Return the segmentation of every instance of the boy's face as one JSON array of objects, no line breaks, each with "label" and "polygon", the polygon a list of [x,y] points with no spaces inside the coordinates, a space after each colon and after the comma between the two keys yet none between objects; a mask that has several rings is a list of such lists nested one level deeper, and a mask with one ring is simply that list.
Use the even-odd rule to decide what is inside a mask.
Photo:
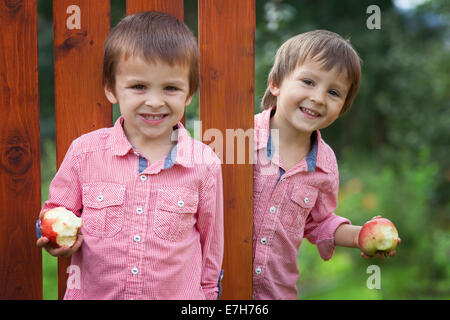
[{"label": "boy's face", "polygon": [[143,146],[150,141],[165,144],[169,143],[174,126],[182,119],[186,106],[190,103],[192,98],[189,94],[189,67],[175,65],[171,66],[165,62],[149,63],[139,57],[131,57],[125,61],[121,60],[118,64],[115,78],[116,84],[113,91],[105,87],[105,94],[111,103],[119,103],[121,114],[124,119],[124,131],[130,142],[137,147]]},{"label": "boy's face", "polygon": [[277,110],[275,116],[282,123],[302,133],[310,133],[316,130],[327,127],[337,119],[343,106],[351,84],[347,77],[345,72],[340,72],[336,67],[328,71],[323,68],[320,62],[308,59],[301,65],[296,67],[289,75],[285,77],[280,86],[274,83],[270,83],[269,87],[272,94],[277,97]]}]

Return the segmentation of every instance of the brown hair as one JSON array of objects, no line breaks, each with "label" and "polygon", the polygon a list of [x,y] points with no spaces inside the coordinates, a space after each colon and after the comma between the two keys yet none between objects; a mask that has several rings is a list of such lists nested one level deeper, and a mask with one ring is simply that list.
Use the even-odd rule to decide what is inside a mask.
[{"label": "brown hair", "polygon": [[[274,64],[268,76],[268,83],[273,82],[280,86],[284,78],[290,74],[294,69],[308,59],[314,59],[323,62],[323,67],[328,71],[334,67],[338,67],[339,72],[345,71],[351,84],[342,109],[340,115],[344,114],[350,107],[353,102],[360,85],[361,71],[361,64],[360,59],[357,53],[347,40],[343,39],[340,35],[326,30],[316,30],[297,35],[286,41],[277,51]],[[261,109],[267,109],[276,105],[277,98],[272,95],[268,86],[261,103]]]},{"label": "brown hair", "polygon": [[124,18],[113,28],[107,38],[105,43],[103,63],[103,86],[114,90],[115,86],[115,77],[117,65],[121,59],[125,60],[133,56],[141,56],[150,63],[161,62],[165,62],[172,66],[175,65],[189,66],[189,96],[191,96],[198,90],[199,84],[199,53],[196,39],[188,27],[182,22],[176,18],[165,13],[152,11],[145,11]]}]

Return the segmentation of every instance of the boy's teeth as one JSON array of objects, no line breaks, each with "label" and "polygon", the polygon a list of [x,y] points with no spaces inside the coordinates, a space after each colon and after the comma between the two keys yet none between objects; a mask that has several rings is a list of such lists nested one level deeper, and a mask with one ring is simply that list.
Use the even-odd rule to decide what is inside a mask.
[{"label": "boy's teeth", "polygon": [[313,116],[318,116],[319,114],[308,109],[301,107],[301,110],[304,112],[309,114]]},{"label": "boy's teeth", "polygon": [[163,118],[165,116],[163,115],[154,116],[150,115],[144,115],[145,118],[149,120],[159,120]]}]

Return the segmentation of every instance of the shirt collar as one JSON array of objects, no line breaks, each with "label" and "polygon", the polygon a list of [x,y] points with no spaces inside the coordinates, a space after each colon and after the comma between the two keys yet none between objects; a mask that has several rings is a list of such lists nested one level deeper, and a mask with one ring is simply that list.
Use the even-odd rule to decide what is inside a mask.
[{"label": "shirt collar", "polygon": [[[192,150],[191,139],[188,132],[180,121],[174,128],[175,130],[175,135],[176,143],[167,156],[164,161],[164,169],[168,169],[177,163],[186,167],[193,167],[192,152],[187,151]],[[113,130],[113,145],[112,150],[114,155],[124,156],[134,149],[128,140],[123,129],[123,125],[124,119],[121,115],[116,121]]]},{"label": "shirt collar", "polygon": [[188,131],[185,128],[181,122],[178,122],[175,129],[175,135],[176,143],[169,153],[164,162],[164,169],[167,169],[171,167],[176,163],[181,165],[185,167],[193,167],[194,163],[193,162],[193,142]]},{"label": "shirt collar", "polygon": [[113,154],[119,156],[123,156],[125,155],[133,149],[131,144],[128,140],[124,132],[123,127],[123,123],[124,119],[121,115],[116,121],[113,128],[112,141],[113,139],[112,150]]},{"label": "shirt collar", "polygon": [[[270,124],[270,119],[275,113],[275,107],[272,107],[255,116],[255,135],[256,143],[254,143],[256,151],[267,147],[266,154],[270,160],[273,156],[273,144],[271,139]],[[326,160],[327,159],[324,153],[324,141],[322,140],[320,131],[316,130],[311,137],[312,149],[306,157],[307,171],[312,173],[317,167],[326,172],[330,172],[329,166]]]}]

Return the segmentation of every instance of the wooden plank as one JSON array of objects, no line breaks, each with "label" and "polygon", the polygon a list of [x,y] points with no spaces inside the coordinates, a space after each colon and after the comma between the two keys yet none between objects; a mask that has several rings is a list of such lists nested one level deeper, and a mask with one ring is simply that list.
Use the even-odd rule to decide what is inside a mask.
[{"label": "wooden plank", "polygon": [[184,0],[127,0],[127,8],[126,10],[128,15],[134,14],[143,11],[156,11],[165,12],[171,15],[176,17],[183,22],[184,14]]},{"label": "wooden plank", "polygon": [[[55,69],[55,110],[56,132],[57,167],[59,167],[70,144],[74,139],[87,132],[112,125],[112,108],[105,96],[102,85],[102,66],[104,42],[110,30],[110,1],[80,0],[59,0],[53,2]],[[58,295],[61,300],[64,296],[68,274],[66,272],[71,260],[61,258],[58,262]]]},{"label": "wooden plank", "polygon": [[230,162],[229,152],[233,151],[225,146],[233,146],[233,139],[227,139],[226,130],[241,129],[245,132],[253,127],[254,93],[254,43],[255,21],[255,0],[240,1],[218,0],[199,0],[199,41],[201,65],[200,119],[204,131],[213,128],[221,130],[223,139],[223,150],[215,150],[223,160],[225,244],[224,258],[223,299],[252,299],[252,242],[253,220],[253,166],[249,163],[252,156],[252,142],[244,164],[237,164],[236,153],[244,150],[237,150],[236,140],[234,144],[235,160]]},{"label": "wooden plank", "polygon": [[42,299],[42,262],[41,251],[36,248],[35,222],[41,206],[39,102],[38,77],[37,12],[37,0],[29,1],[0,1],[0,8],[0,123],[0,271],[0,299]]}]

